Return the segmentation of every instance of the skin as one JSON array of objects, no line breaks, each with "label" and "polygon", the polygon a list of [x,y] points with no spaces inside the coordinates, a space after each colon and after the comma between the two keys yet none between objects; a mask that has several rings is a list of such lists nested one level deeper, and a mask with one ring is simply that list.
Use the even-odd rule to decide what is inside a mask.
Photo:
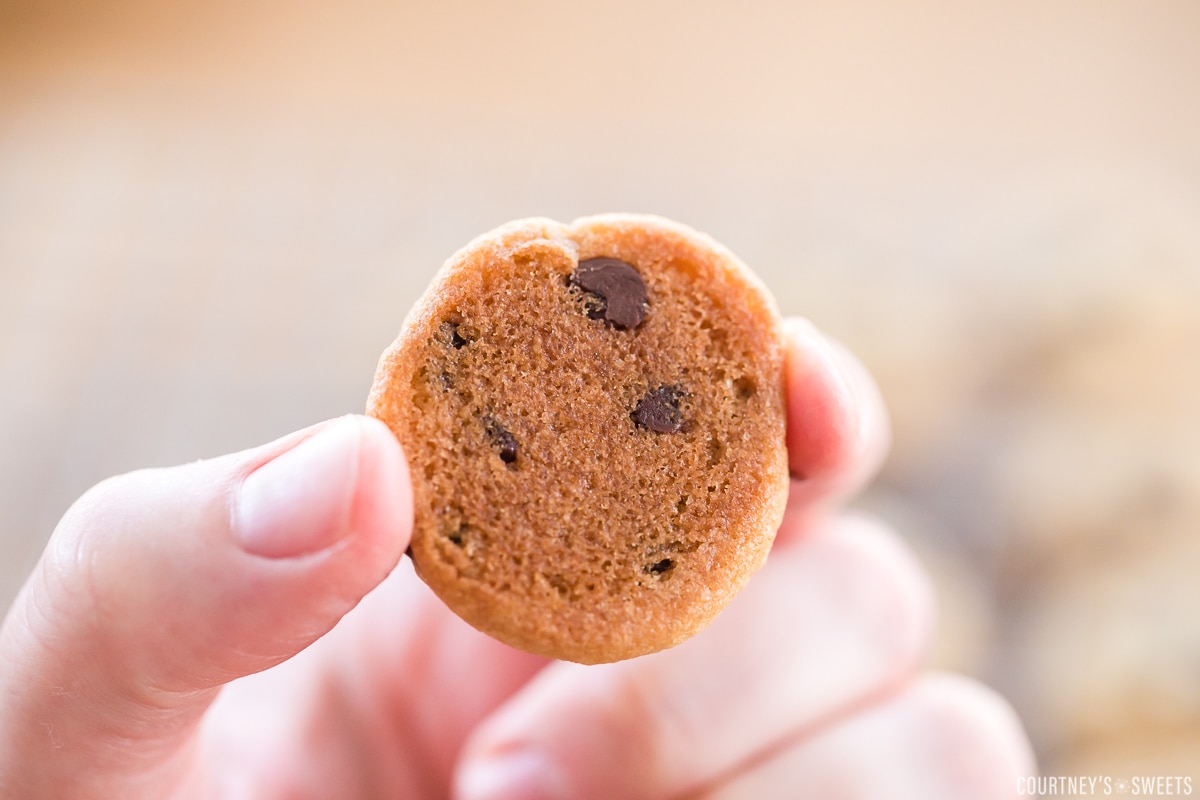
[{"label": "skin", "polygon": [[85,494],[66,514],[0,628],[0,796],[21,798],[160,797],[279,798],[662,798],[667,797],[1014,798],[1019,776],[1036,774],[1027,739],[1009,705],[988,689],[964,678],[926,673],[921,667],[933,627],[934,608],[928,580],[896,535],[877,521],[840,511],[840,504],[870,479],[889,442],[885,415],[872,381],[855,358],[803,320],[788,321],[788,443],[793,479],[787,513],[768,563],[722,616],[696,638],[664,653],[595,668],[547,661],[511,649],[467,627],[436,600],[402,557],[412,530],[411,496],[403,452],[382,423],[359,416],[330,421],[253,450],[169,469],[141,471],[107,480]]}]

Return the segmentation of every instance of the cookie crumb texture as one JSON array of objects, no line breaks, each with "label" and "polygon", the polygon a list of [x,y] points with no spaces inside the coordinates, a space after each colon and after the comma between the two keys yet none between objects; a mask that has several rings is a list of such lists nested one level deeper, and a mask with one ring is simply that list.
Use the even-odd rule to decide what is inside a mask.
[{"label": "cookie crumb texture", "polygon": [[786,502],[782,333],[774,302],[755,277],[720,245],[685,227],[653,217],[608,214],[565,225],[539,219],[514,222],[476,240],[450,259],[406,321],[401,335],[381,359],[367,410],[390,426],[406,449],[414,484],[415,526],[411,554],[420,577],[463,619],[484,632],[526,651],[583,663],[609,662],[665,649],[698,632],[719,613],[766,558]]}]

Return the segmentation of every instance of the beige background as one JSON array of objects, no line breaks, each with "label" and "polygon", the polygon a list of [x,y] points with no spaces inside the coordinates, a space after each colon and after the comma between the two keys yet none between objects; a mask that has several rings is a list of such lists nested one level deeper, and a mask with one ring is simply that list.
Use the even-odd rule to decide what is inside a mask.
[{"label": "beige background", "polygon": [[160,4],[0,1],[0,605],[7,605],[68,502],[101,477],[138,466],[168,464],[251,445],[328,416],[361,409],[377,357],[441,260],[474,235],[511,218],[537,214],[563,219],[604,210],[650,211],[677,218],[720,238],[761,273],[787,312],[806,315],[856,348],[880,378],[896,419],[896,452],[863,503],[894,521],[930,566],[944,601],[936,663],[984,676],[1018,705],[1050,773],[1200,775],[1200,108],[1200,5],[1193,2],[893,2],[889,3],[537,2]]}]

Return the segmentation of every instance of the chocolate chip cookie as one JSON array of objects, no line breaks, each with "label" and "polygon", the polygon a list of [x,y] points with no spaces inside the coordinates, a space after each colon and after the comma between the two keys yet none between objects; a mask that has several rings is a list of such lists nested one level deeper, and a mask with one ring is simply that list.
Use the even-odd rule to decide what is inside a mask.
[{"label": "chocolate chip cookie", "polygon": [[421,578],[465,621],[504,642],[534,653],[584,663],[615,661],[667,648],[698,632],[722,610],[765,559],[782,516],[787,490],[782,336],[779,315],[767,290],[732,254],[706,236],[658,217],[605,214],[565,225],[541,218],[514,222],[476,239],[447,262],[380,361],[367,410],[390,426],[405,449],[414,483],[415,526],[410,553]]}]

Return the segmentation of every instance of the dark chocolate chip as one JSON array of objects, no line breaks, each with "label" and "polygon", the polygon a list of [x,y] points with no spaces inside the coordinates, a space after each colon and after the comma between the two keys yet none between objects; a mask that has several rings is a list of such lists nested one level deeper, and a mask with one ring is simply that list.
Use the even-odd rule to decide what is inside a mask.
[{"label": "dark chocolate chip", "polygon": [[589,309],[588,316],[594,318],[603,318],[619,329],[632,329],[641,324],[648,310],[648,297],[644,281],[635,267],[628,263],[614,258],[600,257],[580,261],[570,280],[585,290],[599,296],[603,301],[597,308]]},{"label": "dark chocolate chip", "polygon": [[488,433],[494,444],[498,447],[500,459],[509,465],[516,461],[518,453],[518,443],[514,436],[501,424],[497,421],[489,418],[485,423]]},{"label": "dark chocolate chip", "polygon": [[661,386],[647,392],[631,415],[634,422],[639,426],[661,433],[675,433],[682,429],[684,421],[678,405],[684,393],[675,386]]},{"label": "dark chocolate chip", "polygon": [[656,575],[660,575],[671,569],[674,565],[673,559],[665,558],[655,563],[647,566],[644,570],[648,573]]}]

